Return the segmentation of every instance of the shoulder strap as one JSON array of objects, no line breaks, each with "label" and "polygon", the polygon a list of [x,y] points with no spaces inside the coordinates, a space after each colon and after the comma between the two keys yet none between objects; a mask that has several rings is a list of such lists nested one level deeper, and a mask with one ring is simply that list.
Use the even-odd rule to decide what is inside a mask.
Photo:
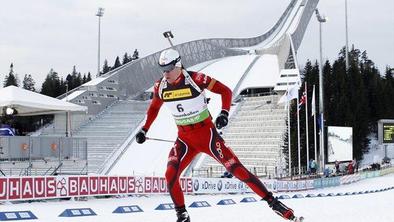
[{"label": "shoulder strap", "polygon": [[160,99],[162,99],[162,93],[163,89],[166,85],[166,81],[165,78],[162,78],[159,84],[158,94]]},{"label": "shoulder strap", "polygon": [[182,69],[182,72],[185,77],[186,81],[192,85],[194,89],[195,88],[199,93],[202,93],[202,91],[194,81],[189,74],[185,69]]},{"label": "shoulder strap", "polygon": [[[194,81],[189,74],[185,69],[182,69],[182,74],[184,75],[185,79],[188,83],[192,85],[192,87],[196,89],[199,93],[203,93],[203,92]],[[162,98],[162,92],[163,88],[165,88],[167,84],[167,83],[165,79],[166,78],[162,78],[159,84],[159,88],[158,93],[161,100]]]}]

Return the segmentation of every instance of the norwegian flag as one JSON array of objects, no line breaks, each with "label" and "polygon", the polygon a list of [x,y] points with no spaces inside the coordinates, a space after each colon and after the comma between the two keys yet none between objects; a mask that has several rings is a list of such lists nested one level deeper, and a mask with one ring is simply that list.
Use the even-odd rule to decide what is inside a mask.
[{"label": "norwegian flag", "polygon": [[306,103],[307,95],[307,89],[305,84],[305,89],[299,101],[298,108],[300,110],[302,106],[302,105]]}]

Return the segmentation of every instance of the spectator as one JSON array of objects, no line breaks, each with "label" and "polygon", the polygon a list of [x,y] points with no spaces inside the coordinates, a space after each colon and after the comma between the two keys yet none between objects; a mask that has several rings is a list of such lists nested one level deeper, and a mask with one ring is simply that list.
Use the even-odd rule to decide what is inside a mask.
[{"label": "spectator", "polygon": [[222,174],[221,178],[232,178],[233,176],[230,172],[226,171],[225,171],[223,175]]},{"label": "spectator", "polygon": [[346,163],[340,163],[339,168],[340,173],[345,174],[347,171],[347,167]]},{"label": "spectator", "polygon": [[335,169],[336,169],[335,173],[338,174],[340,173],[340,168],[339,170],[340,164],[340,162],[336,160],[335,163]]},{"label": "spectator", "polygon": [[315,160],[313,159],[311,159],[310,162],[310,166],[311,174],[315,174],[317,170],[317,165]]},{"label": "spectator", "polygon": [[380,170],[380,164],[378,163],[375,163],[371,164],[371,170]]},{"label": "spectator", "polygon": [[391,161],[390,158],[388,158],[387,156],[383,158],[382,163],[383,164],[390,164]]},{"label": "spectator", "polygon": [[353,167],[353,171],[358,172],[358,163],[356,159],[353,159],[352,162]]},{"label": "spectator", "polygon": [[353,161],[349,163],[347,167],[347,170],[348,174],[353,174],[354,172],[354,170]]},{"label": "spectator", "polygon": [[325,168],[323,173],[324,177],[329,177],[331,173],[331,169],[328,167]]},{"label": "spectator", "polygon": [[310,159],[309,162],[309,168],[307,169],[307,173],[310,174],[312,173],[312,159]]}]

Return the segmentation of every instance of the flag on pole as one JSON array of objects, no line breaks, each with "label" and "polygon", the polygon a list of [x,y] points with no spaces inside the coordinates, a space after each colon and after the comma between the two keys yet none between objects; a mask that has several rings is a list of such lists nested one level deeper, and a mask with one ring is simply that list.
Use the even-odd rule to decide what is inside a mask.
[{"label": "flag on pole", "polygon": [[280,99],[279,98],[278,104],[288,102],[286,101],[291,101],[292,99],[296,99],[298,95],[299,86],[296,82],[296,84],[290,87]]},{"label": "flag on pole", "polygon": [[309,128],[308,111],[308,96],[307,92],[308,92],[307,86],[307,82],[305,80],[305,88],[303,96],[306,98],[304,99],[305,105],[305,117],[306,127],[305,131],[306,137],[306,150],[307,160],[306,164],[307,166],[307,170],[311,169],[310,168],[309,161],[310,160],[309,153]]},{"label": "flag on pole", "polygon": [[319,132],[321,129],[321,116],[319,113],[317,116],[317,120],[316,123],[317,121],[317,125]]},{"label": "flag on pole", "polygon": [[316,115],[316,111],[315,98],[315,84],[313,87],[312,102],[311,104],[312,108],[311,107],[312,116],[315,116]]},{"label": "flag on pole", "polygon": [[302,95],[299,101],[298,108],[300,110],[302,106],[302,105],[306,103],[306,95],[307,97],[306,92],[307,94],[306,90],[306,88]]}]

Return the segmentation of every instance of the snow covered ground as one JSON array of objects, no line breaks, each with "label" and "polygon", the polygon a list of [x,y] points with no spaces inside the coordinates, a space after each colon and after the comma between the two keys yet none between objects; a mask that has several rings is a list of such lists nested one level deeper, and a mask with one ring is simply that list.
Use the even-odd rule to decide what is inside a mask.
[{"label": "snow covered ground", "polygon": [[[158,195],[156,196],[131,197],[108,199],[91,199],[87,201],[71,201],[30,203],[16,204],[6,204],[0,205],[0,211],[30,210],[40,219],[32,221],[52,222],[78,222],[83,221],[106,222],[110,221],[117,222],[175,222],[175,214],[173,210],[153,210],[161,203],[171,203],[171,199],[169,196]],[[394,188],[387,191],[365,194],[346,196],[322,197],[291,199],[282,200],[283,202],[293,208],[296,214],[305,216],[305,222],[351,222],[355,221],[360,222],[390,222],[394,221],[394,214],[391,212],[394,207]],[[186,205],[190,205],[193,201],[207,201],[212,207],[198,208],[188,208],[193,222],[215,222],[219,221],[234,222],[276,222],[284,221],[268,208],[267,204],[263,201],[247,203],[239,203],[245,197],[254,197],[258,200],[257,196],[253,194],[238,194],[236,195],[186,195]],[[390,174],[382,177],[366,179],[356,183],[342,186],[301,192],[297,192],[305,195],[308,194],[357,192],[361,191],[382,189],[394,186],[394,174]],[[57,217],[67,208],[84,208],[87,207],[92,208],[97,214],[97,216],[78,217],[71,218]],[[127,205],[139,205],[145,212],[124,214],[115,214],[111,212],[117,207]],[[223,199],[233,199],[237,204],[221,206],[216,204]],[[292,196],[296,193],[286,193]],[[275,195],[287,194],[285,193],[279,193]]]}]

